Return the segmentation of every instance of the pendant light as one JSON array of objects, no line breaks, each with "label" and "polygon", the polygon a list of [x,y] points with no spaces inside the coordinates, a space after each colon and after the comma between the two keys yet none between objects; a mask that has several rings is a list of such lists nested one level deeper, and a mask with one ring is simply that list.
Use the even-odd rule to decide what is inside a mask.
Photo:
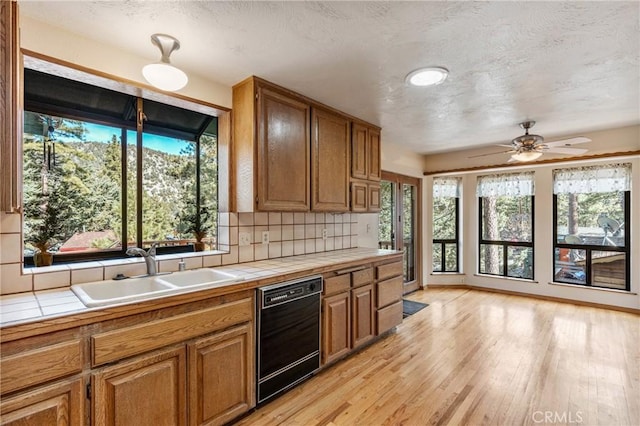
[{"label": "pendant light", "polygon": [[171,65],[169,57],[173,51],[180,49],[180,44],[178,40],[170,35],[162,34],[152,34],[151,39],[152,43],[160,49],[162,55],[160,61],[155,63],[149,64],[143,67],[142,72],[145,79],[152,85],[164,91],[176,91],[181,89],[188,83],[188,76],[181,70]]}]

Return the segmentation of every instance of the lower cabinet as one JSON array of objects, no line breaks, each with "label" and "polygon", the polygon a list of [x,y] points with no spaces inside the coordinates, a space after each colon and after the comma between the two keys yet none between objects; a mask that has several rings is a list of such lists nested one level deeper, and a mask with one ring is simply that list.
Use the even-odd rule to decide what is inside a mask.
[{"label": "lower cabinet", "polygon": [[373,283],[351,290],[352,312],[352,347],[355,348],[367,342],[373,338],[375,334],[374,319],[375,306],[374,306]]},{"label": "lower cabinet", "polygon": [[351,350],[351,335],[350,292],[346,291],[335,295],[323,298],[322,305],[322,310],[323,314],[322,319],[322,363],[325,364],[343,356]]},{"label": "lower cabinet", "polygon": [[63,426],[67,425],[76,426],[84,424],[85,412],[84,408],[85,396],[84,391],[85,387],[83,379],[76,378],[62,381],[52,385],[44,386],[7,398],[3,398],[0,404],[0,421],[1,425],[22,426],[39,426],[48,425]]},{"label": "lower cabinet", "polygon": [[247,411],[253,406],[254,384],[254,366],[252,353],[254,346],[252,325],[248,323],[214,335],[196,340],[188,346],[189,366],[189,425],[215,425],[224,424]]},{"label": "lower cabinet", "polygon": [[92,376],[92,425],[135,425],[140,426],[185,425],[187,420],[185,382],[186,384],[186,350],[184,346],[143,356],[105,368]]}]

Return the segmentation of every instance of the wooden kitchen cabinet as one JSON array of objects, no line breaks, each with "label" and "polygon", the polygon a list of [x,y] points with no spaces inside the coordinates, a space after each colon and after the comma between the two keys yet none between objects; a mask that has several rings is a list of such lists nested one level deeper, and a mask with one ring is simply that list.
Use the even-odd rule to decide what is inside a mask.
[{"label": "wooden kitchen cabinet", "polygon": [[310,134],[310,104],[291,92],[255,77],[252,77],[233,87],[233,133],[235,164],[235,189],[236,195],[235,206],[237,211],[308,211],[310,207],[310,179],[311,157]]},{"label": "wooden kitchen cabinet", "polygon": [[254,386],[255,376],[253,356],[254,344],[252,325],[248,323],[208,337],[202,338],[189,345],[189,425],[222,425],[244,413],[254,406]]},{"label": "wooden kitchen cabinet", "polygon": [[381,177],[380,152],[380,132],[378,129],[355,122],[352,124],[351,143],[351,177],[357,179],[379,181]]},{"label": "wooden kitchen cabinet", "polygon": [[367,342],[373,338],[375,334],[375,322],[374,313],[375,313],[373,284],[370,284],[351,290],[352,312],[352,348],[355,348]]},{"label": "wooden kitchen cabinet", "polygon": [[351,181],[351,211],[356,212],[378,212],[380,209],[380,187],[379,183],[368,183],[365,181]]},{"label": "wooden kitchen cabinet", "polygon": [[402,300],[403,286],[403,265],[402,261],[397,261],[376,265],[376,334],[379,335],[387,331],[400,324],[403,318]]},{"label": "wooden kitchen cabinet", "polygon": [[65,426],[79,426],[84,424],[85,411],[84,407],[85,396],[84,392],[85,388],[83,379],[78,378],[64,380],[51,385],[39,387],[29,391],[23,392],[8,398],[3,398],[0,404],[0,424],[15,426],[42,426],[46,425]]},{"label": "wooden kitchen cabinet", "polygon": [[185,425],[187,420],[186,403],[186,348],[181,346],[137,357],[132,360],[107,367],[92,376],[92,425],[136,425],[140,426]]},{"label": "wooden kitchen cabinet", "polygon": [[327,364],[349,353],[351,349],[351,325],[350,292],[346,291],[335,295],[323,298],[322,303],[322,363]]},{"label": "wooden kitchen cabinet", "polygon": [[369,128],[369,145],[368,143],[369,151],[367,157],[368,164],[367,179],[371,181],[381,181],[381,148],[380,131],[377,129]]},{"label": "wooden kitchen cabinet", "polygon": [[349,119],[341,115],[318,108],[312,108],[312,194],[311,207],[313,211],[338,212],[348,212],[350,207],[349,201],[350,197],[349,186],[350,164],[350,155],[349,132],[350,124]]}]

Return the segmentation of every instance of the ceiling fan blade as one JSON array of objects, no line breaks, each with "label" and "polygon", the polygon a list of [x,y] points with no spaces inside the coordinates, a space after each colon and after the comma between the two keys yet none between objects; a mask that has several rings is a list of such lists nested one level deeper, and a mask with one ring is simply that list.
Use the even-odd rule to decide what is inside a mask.
[{"label": "ceiling fan blade", "polygon": [[505,151],[490,153],[482,154],[466,157],[469,158],[475,158],[493,155],[496,155],[506,153],[514,153],[517,151],[513,150],[507,150],[509,151]]},{"label": "ceiling fan blade", "polygon": [[496,146],[511,148],[513,149],[514,147],[514,145],[512,144],[496,144]]},{"label": "ceiling fan blade", "polygon": [[567,146],[565,147],[571,146],[577,144],[591,142],[591,139],[584,137],[574,137],[576,138],[572,138],[555,141],[549,142],[548,142],[543,143],[549,147],[560,146]]},{"label": "ceiling fan blade", "polygon": [[574,148],[564,147],[551,147],[544,151],[546,153],[551,153],[568,154],[579,155],[584,153],[588,151],[587,149]]}]

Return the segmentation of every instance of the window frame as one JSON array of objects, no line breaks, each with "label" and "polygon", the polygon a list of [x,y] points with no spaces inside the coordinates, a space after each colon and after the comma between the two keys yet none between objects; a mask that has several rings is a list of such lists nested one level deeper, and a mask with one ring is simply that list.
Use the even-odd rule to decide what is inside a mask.
[{"label": "window frame", "polygon": [[[575,244],[562,243],[558,242],[558,234],[557,230],[558,212],[557,194],[553,193],[553,249],[551,253],[552,269],[552,278],[553,282],[584,287],[614,290],[630,291],[631,279],[631,194],[630,190],[620,192],[624,192],[625,247],[615,246]],[[595,285],[592,282],[592,251],[599,251],[618,252],[625,253],[625,290],[610,287]],[[583,250],[586,252],[585,259],[585,284],[558,280],[555,275],[556,253],[557,249]]]},{"label": "window frame", "polygon": [[[520,279],[530,281],[535,281],[535,195],[527,195],[521,197],[530,197],[531,201],[531,242],[517,241],[493,240],[485,240],[483,236],[484,225],[483,218],[483,197],[478,197],[478,225],[479,237],[477,262],[477,268],[478,274],[516,279]],[[531,248],[532,258],[531,270],[532,272],[531,277],[518,277],[508,275],[508,259],[509,247],[527,247]],[[480,254],[483,245],[493,245],[502,247],[503,251],[502,255],[503,269],[501,274],[496,274],[485,272],[481,272],[481,258]]]},{"label": "window frame", "polygon": [[[441,269],[439,270],[432,269],[432,274],[433,273],[441,274],[448,273],[460,273],[460,247],[459,240],[460,234],[459,230],[460,226],[460,197],[450,197],[455,199],[455,226],[454,239],[448,239],[432,238],[432,247],[437,244],[440,245],[441,255]],[[455,244],[456,262],[455,270],[446,270],[446,244]],[[432,267],[433,269],[433,250],[432,252]],[[432,209],[433,211],[433,204]]]},{"label": "window frame", "polygon": [[[93,113],[84,113],[77,109],[48,104],[40,106],[37,102],[32,105],[25,103],[22,110],[40,114],[52,115],[63,118],[116,127],[121,130],[121,185],[122,237],[123,247],[119,249],[80,253],[68,252],[54,257],[54,264],[68,264],[91,261],[123,259],[126,255],[128,234],[132,231],[126,229],[127,205],[126,193],[127,189],[127,131],[138,132],[140,142],[143,136],[137,130],[137,123],[100,116]],[[228,165],[221,164],[221,159],[228,161],[228,142],[224,136],[228,130],[230,109],[178,95],[174,96],[156,92],[138,86],[130,82],[125,82],[124,90],[139,101],[148,100],[200,113],[218,121],[216,138],[218,166],[217,173],[217,212],[227,210],[229,201],[226,196],[221,201],[220,194],[221,189],[228,189],[228,177],[220,175],[228,172]],[[64,78],[95,86],[94,75],[62,61],[46,58],[42,56],[31,56],[27,53],[24,63],[29,62],[29,69],[39,71],[41,66],[46,70],[46,64],[54,63],[56,67],[64,69]],[[201,207],[200,186],[200,139],[195,140],[196,164],[196,177],[197,209]],[[119,91],[123,89],[123,82],[117,78],[101,74],[100,79],[107,89]],[[157,254],[165,254],[191,252],[186,245],[182,246],[157,247]],[[180,135],[169,129],[165,132],[158,132],[156,127],[151,133],[181,139]],[[33,255],[21,255],[25,267],[34,267]],[[135,146],[138,163],[142,153],[142,144],[136,140]],[[143,209],[137,209],[136,215],[139,226],[142,217]],[[136,236],[136,244],[140,245],[143,241]],[[22,152],[20,152],[20,170],[22,170]],[[136,185],[140,188],[143,182],[136,180]],[[24,235],[21,231],[21,239],[24,240]],[[221,148],[226,151],[221,155]],[[138,233],[143,229],[138,226]],[[59,75],[55,72],[50,73],[54,75]],[[141,191],[137,192],[141,198]],[[141,166],[135,169],[142,170]]]}]

